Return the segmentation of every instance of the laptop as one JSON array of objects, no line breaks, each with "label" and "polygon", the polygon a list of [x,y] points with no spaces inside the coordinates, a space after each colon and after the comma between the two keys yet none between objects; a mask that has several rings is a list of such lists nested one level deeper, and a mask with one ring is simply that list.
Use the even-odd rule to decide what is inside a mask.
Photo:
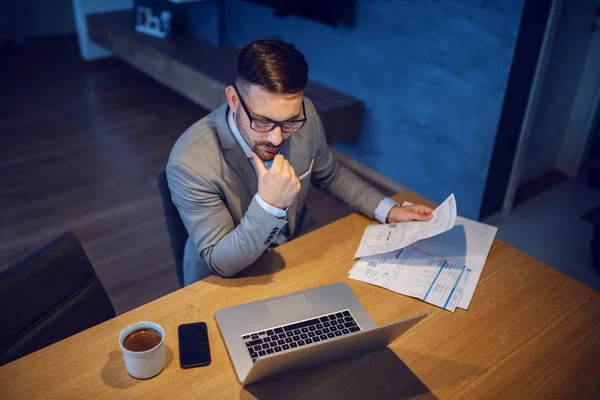
[{"label": "laptop", "polygon": [[290,371],[316,365],[383,348],[424,318],[427,313],[378,327],[374,322],[346,283],[339,282],[282,296],[217,310],[215,317],[239,381],[243,386]]}]

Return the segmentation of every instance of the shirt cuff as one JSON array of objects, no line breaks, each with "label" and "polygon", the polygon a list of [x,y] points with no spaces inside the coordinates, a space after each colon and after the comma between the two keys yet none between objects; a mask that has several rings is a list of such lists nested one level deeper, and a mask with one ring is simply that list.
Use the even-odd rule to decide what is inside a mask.
[{"label": "shirt cuff", "polygon": [[392,208],[398,205],[395,201],[390,198],[384,198],[377,206],[374,212],[374,218],[383,224],[387,224],[387,218]]},{"label": "shirt cuff", "polygon": [[286,210],[282,210],[278,208],[272,206],[267,203],[262,199],[258,193],[256,193],[255,198],[259,205],[266,211],[272,215],[280,219],[286,218],[287,214]]}]

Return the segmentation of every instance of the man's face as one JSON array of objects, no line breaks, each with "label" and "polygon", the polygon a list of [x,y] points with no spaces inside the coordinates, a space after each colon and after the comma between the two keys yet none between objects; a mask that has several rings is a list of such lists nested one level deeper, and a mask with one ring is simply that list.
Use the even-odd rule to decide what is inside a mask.
[{"label": "man's face", "polygon": [[[240,92],[247,107],[253,118],[257,120],[268,120],[282,122],[303,118],[302,111],[302,92],[295,94],[276,94],[265,91],[259,85],[249,85],[246,90]],[[285,142],[292,134],[283,132],[278,125],[272,131],[263,133],[252,129],[250,125],[250,119],[241,104],[238,97],[231,108],[235,114],[235,121],[242,136],[251,149],[264,161],[272,161]]]}]

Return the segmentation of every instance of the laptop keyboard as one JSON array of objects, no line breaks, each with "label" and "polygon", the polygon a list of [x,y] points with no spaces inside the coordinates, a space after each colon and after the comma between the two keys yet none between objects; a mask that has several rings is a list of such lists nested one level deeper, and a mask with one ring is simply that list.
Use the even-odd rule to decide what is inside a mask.
[{"label": "laptop keyboard", "polygon": [[353,333],[361,330],[348,310],[345,310],[334,313],[325,315],[311,319],[280,326],[257,332],[241,335],[249,355],[253,363],[260,358],[286,351],[294,350],[296,348],[332,339]]}]

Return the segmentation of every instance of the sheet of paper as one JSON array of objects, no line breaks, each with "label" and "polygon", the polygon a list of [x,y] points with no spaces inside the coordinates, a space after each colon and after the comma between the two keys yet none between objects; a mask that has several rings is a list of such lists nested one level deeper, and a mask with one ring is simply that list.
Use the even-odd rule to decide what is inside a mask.
[{"label": "sheet of paper", "polygon": [[[458,304],[458,308],[468,309],[498,229],[497,227],[492,226],[458,216],[452,229],[437,236],[416,242],[411,247],[423,253],[437,257],[441,257],[459,265],[463,265],[470,269],[470,278],[465,288]],[[402,205],[411,205],[406,202]]]},{"label": "sheet of paper", "polygon": [[449,310],[454,311],[463,294],[465,285],[468,280],[468,276],[470,272],[465,266],[461,266],[450,262],[446,260],[439,270],[422,300],[427,302]]},{"label": "sheet of paper", "polygon": [[422,222],[414,222],[374,225],[367,227],[364,233],[355,256],[357,258],[379,254],[386,253],[404,248],[417,241],[437,235],[450,229],[453,227],[456,219],[456,204],[454,195],[452,193],[445,201],[433,211],[433,217],[430,221]]},{"label": "sheet of paper", "polygon": [[348,274],[350,278],[383,287],[398,293],[418,298],[432,304],[449,310],[454,311],[464,292],[464,288],[469,282],[470,270],[465,267],[437,257],[432,257],[409,247],[405,249],[378,256],[367,257],[358,261]]}]

